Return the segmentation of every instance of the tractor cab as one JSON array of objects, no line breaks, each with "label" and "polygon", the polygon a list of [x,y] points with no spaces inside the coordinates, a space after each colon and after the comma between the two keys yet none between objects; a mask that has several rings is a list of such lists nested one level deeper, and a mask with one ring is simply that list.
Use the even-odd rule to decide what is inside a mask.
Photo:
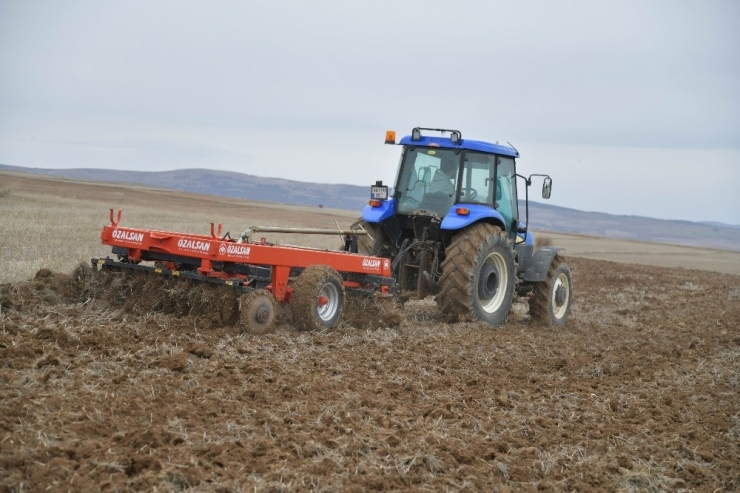
[{"label": "tractor cab", "polygon": [[[400,140],[403,150],[395,186],[394,201],[395,213],[407,216],[433,216],[441,219],[440,230],[458,230],[474,222],[484,219],[497,224],[513,239],[517,231],[519,222],[515,159],[519,155],[515,148],[462,138],[458,130],[414,128],[411,135]],[[440,132],[441,136],[422,135],[421,130]],[[391,136],[387,135],[386,143],[395,143],[395,135],[390,131]]]},{"label": "tractor cab", "polygon": [[434,214],[444,218],[449,214],[454,216],[469,215],[470,208],[493,209],[499,212],[506,230],[510,231],[518,216],[514,157],[502,156],[473,151],[466,151],[444,148],[410,146],[405,150],[396,188],[397,212],[408,214]]}]

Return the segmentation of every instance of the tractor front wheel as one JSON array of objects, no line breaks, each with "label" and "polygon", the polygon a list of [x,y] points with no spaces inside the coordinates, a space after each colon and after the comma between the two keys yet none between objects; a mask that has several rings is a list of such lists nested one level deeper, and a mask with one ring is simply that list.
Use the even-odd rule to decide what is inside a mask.
[{"label": "tractor front wheel", "polygon": [[571,311],[573,292],[572,277],[570,269],[560,256],[556,256],[551,263],[546,281],[537,283],[534,287],[534,291],[529,301],[529,313],[532,319],[547,326],[553,325],[564,326]]},{"label": "tractor front wheel", "polygon": [[313,265],[306,268],[297,278],[293,288],[291,303],[294,325],[301,331],[333,327],[338,321],[342,312],[344,300],[344,287],[341,277],[334,269],[326,265]]},{"label": "tractor front wheel", "polygon": [[466,319],[481,320],[493,326],[498,326],[504,323],[511,307],[514,293],[516,265],[512,246],[500,228],[486,223],[479,223],[456,235],[446,250],[446,257],[441,266],[442,272],[439,283],[442,291],[435,297],[441,310],[452,320]]}]

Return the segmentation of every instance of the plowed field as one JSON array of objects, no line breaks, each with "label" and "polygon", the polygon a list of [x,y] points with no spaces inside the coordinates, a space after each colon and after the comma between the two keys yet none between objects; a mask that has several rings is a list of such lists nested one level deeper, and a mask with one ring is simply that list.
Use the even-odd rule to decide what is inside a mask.
[{"label": "plowed field", "polygon": [[574,308],[566,328],[540,328],[528,319],[525,305],[517,305],[505,326],[495,329],[472,323],[446,324],[432,299],[407,302],[393,328],[377,324],[373,305],[348,315],[341,327],[326,331],[297,332],[284,312],[276,331],[262,336],[244,335],[228,323],[181,312],[150,311],[145,304],[131,303],[124,290],[95,293],[68,276],[42,271],[32,280],[3,285],[0,321],[0,491],[177,491],[359,491],[374,490],[453,491],[461,490],[684,491],[740,490],[740,276],[570,258],[575,287]]}]

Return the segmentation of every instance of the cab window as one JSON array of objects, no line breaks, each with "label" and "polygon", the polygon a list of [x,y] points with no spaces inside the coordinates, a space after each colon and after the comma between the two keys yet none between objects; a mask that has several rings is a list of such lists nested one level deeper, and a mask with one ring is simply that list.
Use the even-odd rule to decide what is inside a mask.
[{"label": "cab window", "polygon": [[469,152],[465,154],[460,193],[460,202],[468,203],[493,205],[493,181],[495,162],[495,155],[483,154]]},{"label": "cab window", "polygon": [[457,176],[455,172],[451,178],[443,178],[441,169],[443,161],[459,161],[459,157],[455,155],[453,150],[436,148],[419,147],[407,150],[402,165],[397,194],[399,212],[415,212],[425,208],[429,208],[429,203],[439,192],[440,185],[443,185],[448,196],[445,203],[435,204],[432,210],[441,214],[446,213],[448,208],[452,205]]}]

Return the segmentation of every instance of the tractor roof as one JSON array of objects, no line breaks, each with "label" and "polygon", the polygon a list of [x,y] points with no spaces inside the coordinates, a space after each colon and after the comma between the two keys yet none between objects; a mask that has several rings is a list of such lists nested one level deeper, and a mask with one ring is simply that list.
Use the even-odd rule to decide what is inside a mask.
[{"label": "tractor roof", "polygon": [[469,139],[461,139],[459,143],[453,144],[451,138],[438,136],[427,136],[423,135],[418,139],[414,141],[410,135],[402,138],[399,144],[401,145],[448,148],[455,149],[462,149],[509,156],[519,158],[519,153],[515,149],[509,146]]}]

